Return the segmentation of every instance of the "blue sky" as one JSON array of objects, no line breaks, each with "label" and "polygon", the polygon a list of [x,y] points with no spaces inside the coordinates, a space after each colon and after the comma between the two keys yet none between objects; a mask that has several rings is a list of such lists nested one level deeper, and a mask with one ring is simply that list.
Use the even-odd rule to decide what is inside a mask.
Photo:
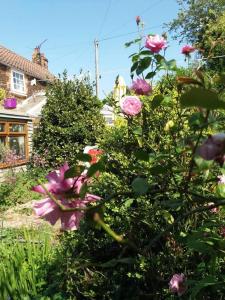
[{"label": "blue sky", "polygon": [[[61,73],[64,69],[68,70],[69,75],[76,74],[82,69],[90,72],[94,79],[94,47],[93,42],[95,38],[100,40],[100,72],[101,76],[100,85],[101,98],[112,90],[115,78],[119,74],[124,77],[127,85],[131,84],[129,74],[130,63],[128,56],[132,53],[134,49],[124,48],[124,43],[136,37],[136,33],[125,35],[136,30],[135,16],[140,15],[145,24],[146,33],[160,33],[164,32],[163,23],[170,21],[177,15],[178,7],[176,0],[14,0],[12,1],[1,1],[1,13],[0,23],[1,33],[0,44],[31,60],[32,49],[45,39],[49,39],[43,44],[42,49],[49,61],[49,69],[55,74]],[[179,54],[180,50],[180,45],[170,39],[170,46],[167,52],[167,58],[176,58],[179,64],[183,63],[183,57]],[[119,35],[124,35],[120,37],[115,37]]]}]

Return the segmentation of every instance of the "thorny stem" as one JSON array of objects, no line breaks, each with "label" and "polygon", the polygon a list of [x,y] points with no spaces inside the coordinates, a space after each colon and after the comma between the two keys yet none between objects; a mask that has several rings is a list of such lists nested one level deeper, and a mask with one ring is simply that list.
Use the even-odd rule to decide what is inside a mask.
[{"label": "thorny stem", "polygon": [[[185,187],[185,191],[188,187],[188,185],[191,179],[192,175],[192,173],[194,165],[194,156],[199,144],[200,140],[201,139],[204,128],[204,127],[203,125],[200,131],[195,145],[192,152],[192,157],[190,162],[188,174],[185,180],[186,182]],[[204,123],[207,123],[207,121],[209,114],[209,112],[211,111],[207,110],[205,118]]]},{"label": "thorny stem", "polygon": [[98,213],[95,213],[94,216],[94,220],[97,224],[101,226],[101,228],[105,230],[112,238],[118,242],[118,243],[127,245],[134,249],[136,251],[138,250],[136,246],[130,241],[126,239],[121,235],[119,235],[112,230],[109,225],[108,225],[103,221]]},{"label": "thorny stem", "polygon": [[166,229],[158,234],[156,237],[154,237],[146,247],[146,249],[149,249],[167,233],[172,229],[174,225],[178,223],[183,219],[193,214],[199,213],[211,209],[221,206],[225,206],[225,200],[221,200],[216,203],[212,205],[206,206],[202,206],[193,210],[190,211],[183,215],[182,215],[175,220],[173,224],[168,225]]}]

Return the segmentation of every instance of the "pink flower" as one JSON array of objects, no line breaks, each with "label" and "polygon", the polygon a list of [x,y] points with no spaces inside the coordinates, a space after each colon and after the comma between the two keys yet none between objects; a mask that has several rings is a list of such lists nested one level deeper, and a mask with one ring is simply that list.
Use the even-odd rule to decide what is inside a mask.
[{"label": "pink flower", "polygon": [[[100,200],[100,197],[87,193],[82,199],[78,198],[72,198],[66,199],[66,196],[72,193],[75,195],[79,195],[82,185],[87,182],[87,178],[84,176],[80,176],[68,179],[64,179],[65,172],[70,168],[66,162],[60,169],[52,172],[48,174],[47,178],[49,182],[44,185],[46,189],[56,197],[60,203],[67,208],[85,208],[87,203],[95,201]],[[66,212],[60,209],[60,208],[51,198],[47,198],[39,201],[36,201],[33,207],[35,212],[37,216],[43,218],[51,224],[53,225],[59,220],[61,220],[61,228],[64,230],[74,230],[78,228],[81,219],[84,215],[84,211],[74,211]],[[42,194],[46,194],[45,189],[40,185],[33,188],[33,190]]]},{"label": "pink flower", "polygon": [[182,47],[181,52],[183,54],[187,56],[191,54],[190,53],[194,52],[195,50],[195,48],[194,47],[189,45],[186,45]]},{"label": "pink flower", "polygon": [[157,35],[153,35],[155,36],[149,35],[151,36],[147,36],[146,40],[145,47],[149,49],[154,53],[159,53],[160,51],[161,50],[166,48],[167,47],[166,40],[165,41],[164,37]]},{"label": "pink flower", "polygon": [[140,16],[136,16],[136,23],[138,27],[139,25],[141,21],[141,20]]},{"label": "pink flower", "polygon": [[134,116],[141,112],[142,107],[142,103],[139,99],[138,97],[134,96],[126,96],[121,99],[121,108],[124,114],[131,116]]},{"label": "pink flower", "polygon": [[219,179],[218,183],[221,184],[225,184],[225,175],[219,175],[218,178]]},{"label": "pink flower", "polygon": [[[210,211],[213,213],[218,213],[219,212],[219,208],[217,207],[213,207],[215,208],[211,208]],[[208,205],[209,207],[214,205],[216,203],[213,202],[212,202],[208,203]]]},{"label": "pink flower", "polygon": [[185,286],[186,279],[184,274],[182,273],[180,274],[174,274],[169,283],[169,288],[172,293],[176,293],[179,295],[177,296],[182,296],[185,292],[187,288],[186,284]]},{"label": "pink flower", "polygon": [[140,78],[136,79],[136,81],[133,81],[133,83],[131,89],[135,91],[136,94],[141,95],[148,95],[152,92],[152,88],[150,84],[146,81],[143,79],[138,79]]},{"label": "pink flower", "polygon": [[201,146],[197,148],[196,154],[197,154],[206,160],[214,160],[223,165],[224,161],[225,147],[225,135],[224,133],[220,133],[215,135],[210,135]]}]

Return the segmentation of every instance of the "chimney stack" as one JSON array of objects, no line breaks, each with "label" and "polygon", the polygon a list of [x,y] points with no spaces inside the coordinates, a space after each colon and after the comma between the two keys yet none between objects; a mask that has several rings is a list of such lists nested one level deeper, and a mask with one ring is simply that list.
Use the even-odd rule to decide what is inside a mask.
[{"label": "chimney stack", "polygon": [[48,69],[48,60],[45,56],[43,52],[42,54],[40,51],[40,47],[36,47],[35,46],[34,51],[32,55],[32,62],[37,64],[47,69]]}]

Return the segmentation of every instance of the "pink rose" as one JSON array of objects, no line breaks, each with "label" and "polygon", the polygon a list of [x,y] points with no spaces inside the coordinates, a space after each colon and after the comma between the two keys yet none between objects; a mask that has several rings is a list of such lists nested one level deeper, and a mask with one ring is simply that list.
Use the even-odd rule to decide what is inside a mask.
[{"label": "pink rose", "polygon": [[138,95],[148,95],[152,92],[152,88],[150,84],[146,81],[143,79],[139,79],[139,78],[134,81],[133,82],[131,89]]},{"label": "pink rose", "polygon": [[[66,162],[60,169],[55,171],[51,172],[47,175],[48,183],[44,185],[47,190],[57,198],[61,205],[65,206],[67,208],[85,208],[88,203],[95,201],[100,200],[100,197],[87,193],[82,199],[76,197],[80,192],[81,188],[83,184],[87,183],[88,179],[83,175],[72,178],[64,179],[65,172],[70,168]],[[61,221],[61,228],[64,230],[74,230],[78,228],[80,221],[84,215],[84,211],[64,211],[50,198],[48,197],[44,199],[35,202],[33,206],[35,212],[37,216],[42,218],[49,222],[53,225],[59,220]],[[33,191],[46,195],[45,189],[40,185],[33,187]],[[70,196],[74,192],[74,198],[66,199],[67,192]]]},{"label": "pink rose", "polygon": [[172,293],[176,293],[179,295],[177,296],[182,296],[185,292],[187,289],[187,287],[185,283],[186,281],[185,275],[182,273],[180,274],[174,274],[169,283],[169,288]]},{"label": "pink rose", "polygon": [[167,46],[166,39],[165,41],[164,37],[157,35],[153,35],[155,36],[147,36],[146,40],[145,47],[149,49],[154,53],[159,53],[161,50],[166,48]]},{"label": "pink rose", "polygon": [[142,103],[139,99],[138,97],[134,96],[126,96],[121,99],[121,108],[123,113],[130,116],[134,116],[141,112],[142,107]]},{"label": "pink rose", "polygon": [[196,152],[196,153],[204,159],[207,160],[214,160],[220,164],[223,165],[224,161],[225,149],[225,135],[224,133],[220,133],[215,135],[210,135],[201,146],[199,146]]},{"label": "pink rose", "polygon": [[182,47],[181,52],[183,54],[189,56],[187,55],[191,55],[189,54],[195,51],[195,48],[194,47],[189,45],[186,45]]}]

